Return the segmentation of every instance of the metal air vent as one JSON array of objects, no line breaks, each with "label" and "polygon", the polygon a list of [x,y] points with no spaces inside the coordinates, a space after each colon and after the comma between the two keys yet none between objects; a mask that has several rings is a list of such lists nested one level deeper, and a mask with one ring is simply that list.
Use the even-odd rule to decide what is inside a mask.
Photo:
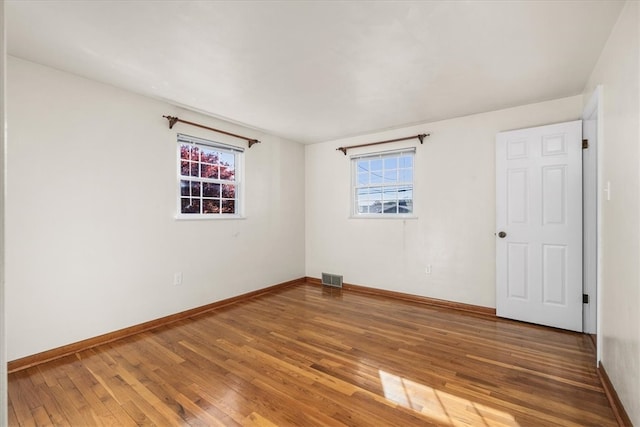
[{"label": "metal air vent", "polygon": [[342,288],[343,282],[343,277],[342,275],[338,275],[326,273],[322,273],[322,283],[323,285],[335,287]]}]

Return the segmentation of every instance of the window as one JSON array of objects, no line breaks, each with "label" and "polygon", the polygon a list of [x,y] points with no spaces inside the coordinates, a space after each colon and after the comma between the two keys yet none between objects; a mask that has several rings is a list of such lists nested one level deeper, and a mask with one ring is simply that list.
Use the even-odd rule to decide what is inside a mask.
[{"label": "window", "polygon": [[178,172],[180,184],[178,206],[179,217],[209,217],[238,216],[240,211],[239,195],[241,191],[239,178],[241,158],[243,150],[239,148],[179,134],[178,139],[178,153],[179,159]]},{"label": "window", "polygon": [[415,149],[405,150],[352,157],[353,206],[352,215],[357,216],[368,217],[411,216],[413,212],[413,178]]}]

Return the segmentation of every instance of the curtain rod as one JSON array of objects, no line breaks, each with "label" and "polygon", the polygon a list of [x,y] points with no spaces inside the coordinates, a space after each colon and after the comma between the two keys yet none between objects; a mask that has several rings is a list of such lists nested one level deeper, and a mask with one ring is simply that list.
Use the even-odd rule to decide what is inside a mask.
[{"label": "curtain rod", "polygon": [[169,128],[172,129],[175,124],[179,122],[187,124],[205,129],[237,138],[245,140],[248,142],[248,147],[251,148],[254,144],[262,142],[254,138],[250,138],[236,134],[214,128],[206,126],[196,123],[180,119],[178,117],[172,116],[163,115],[162,117],[167,119],[169,122]]},{"label": "curtain rod", "polygon": [[349,149],[363,147],[376,145],[389,143],[401,141],[408,140],[416,138],[420,140],[420,144],[423,144],[424,138],[430,136],[430,134],[420,134],[416,135],[407,137],[388,140],[370,143],[361,144],[357,145],[340,147],[335,150],[340,151],[346,156]]}]

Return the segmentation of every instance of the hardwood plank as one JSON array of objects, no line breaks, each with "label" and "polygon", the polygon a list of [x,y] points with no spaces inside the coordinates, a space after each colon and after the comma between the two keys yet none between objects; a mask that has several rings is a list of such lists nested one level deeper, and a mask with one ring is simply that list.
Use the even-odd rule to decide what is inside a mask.
[{"label": "hardwood plank", "polygon": [[10,405],[8,408],[8,422],[10,426],[16,426],[20,425],[14,408]]},{"label": "hardwood plank", "polygon": [[[100,393],[102,387],[102,386],[95,378],[91,371],[85,368],[86,365],[77,362],[70,366],[71,369],[66,369],[68,378],[82,398],[80,410],[84,406],[91,408],[97,420],[97,424],[108,425],[117,425],[122,418],[114,416],[112,409],[116,408],[116,412],[120,412],[117,407],[107,405],[105,401],[111,399],[110,395],[104,393]],[[100,398],[97,392],[104,398]]]},{"label": "hardwood plank", "polygon": [[268,420],[257,413],[253,412],[247,416],[243,421],[243,426],[248,427],[276,427],[277,425]]},{"label": "hardwood plank", "polygon": [[71,397],[61,385],[57,385],[52,387],[48,387],[46,391],[47,395],[50,395],[53,401],[55,401],[55,406],[60,409],[59,417],[62,419],[65,425],[96,425],[93,421],[78,410],[74,404]]},{"label": "hardwood plank", "polygon": [[18,423],[23,426],[36,426],[31,410],[39,406],[37,396],[35,396],[35,389],[27,373],[23,372],[15,375],[8,390],[8,397],[11,403],[9,408],[9,412],[14,414]]},{"label": "hardwood plank", "polygon": [[222,306],[101,345],[9,375],[9,425],[162,425],[331,426],[350,425],[549,426],[616,425],[616,419],[594,367],[594,350],[588,336],[388,296],[349,290],[326,290],[316,285],[301,284],[275,290],[232,305]]},{"label": "hardwood plank", "polygon": [[42,403],[43,408],[47,411],[47,415],[51,420],[53,424],[57,426],[62,425],[69,425],[69,422],[63,410],[60,405],[54,397],[54,395],[48,387],[39,386],[35,388],[35,392],[38,398]]},{"label": "hardwood plank", "polygon": [[32,414],[34,422],[38,426],[52,426],[54,425],[51,420],[47,412],[43,406],[40,406],[32,410]]}]

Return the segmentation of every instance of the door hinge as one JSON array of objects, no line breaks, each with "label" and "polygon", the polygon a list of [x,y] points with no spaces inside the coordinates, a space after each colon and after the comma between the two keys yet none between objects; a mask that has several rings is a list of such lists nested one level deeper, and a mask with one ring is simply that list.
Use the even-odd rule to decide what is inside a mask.
[{"label": "door hinge", "polygon": [[583,139],[582,142],[582,149],[588,149],[589,147],[588,139]]},{"label": "door hinge", "polygon": [[582,296],[582,300],[583,304],[588,304],[589,302],[589,295],[587,294],[583,294]]}]

